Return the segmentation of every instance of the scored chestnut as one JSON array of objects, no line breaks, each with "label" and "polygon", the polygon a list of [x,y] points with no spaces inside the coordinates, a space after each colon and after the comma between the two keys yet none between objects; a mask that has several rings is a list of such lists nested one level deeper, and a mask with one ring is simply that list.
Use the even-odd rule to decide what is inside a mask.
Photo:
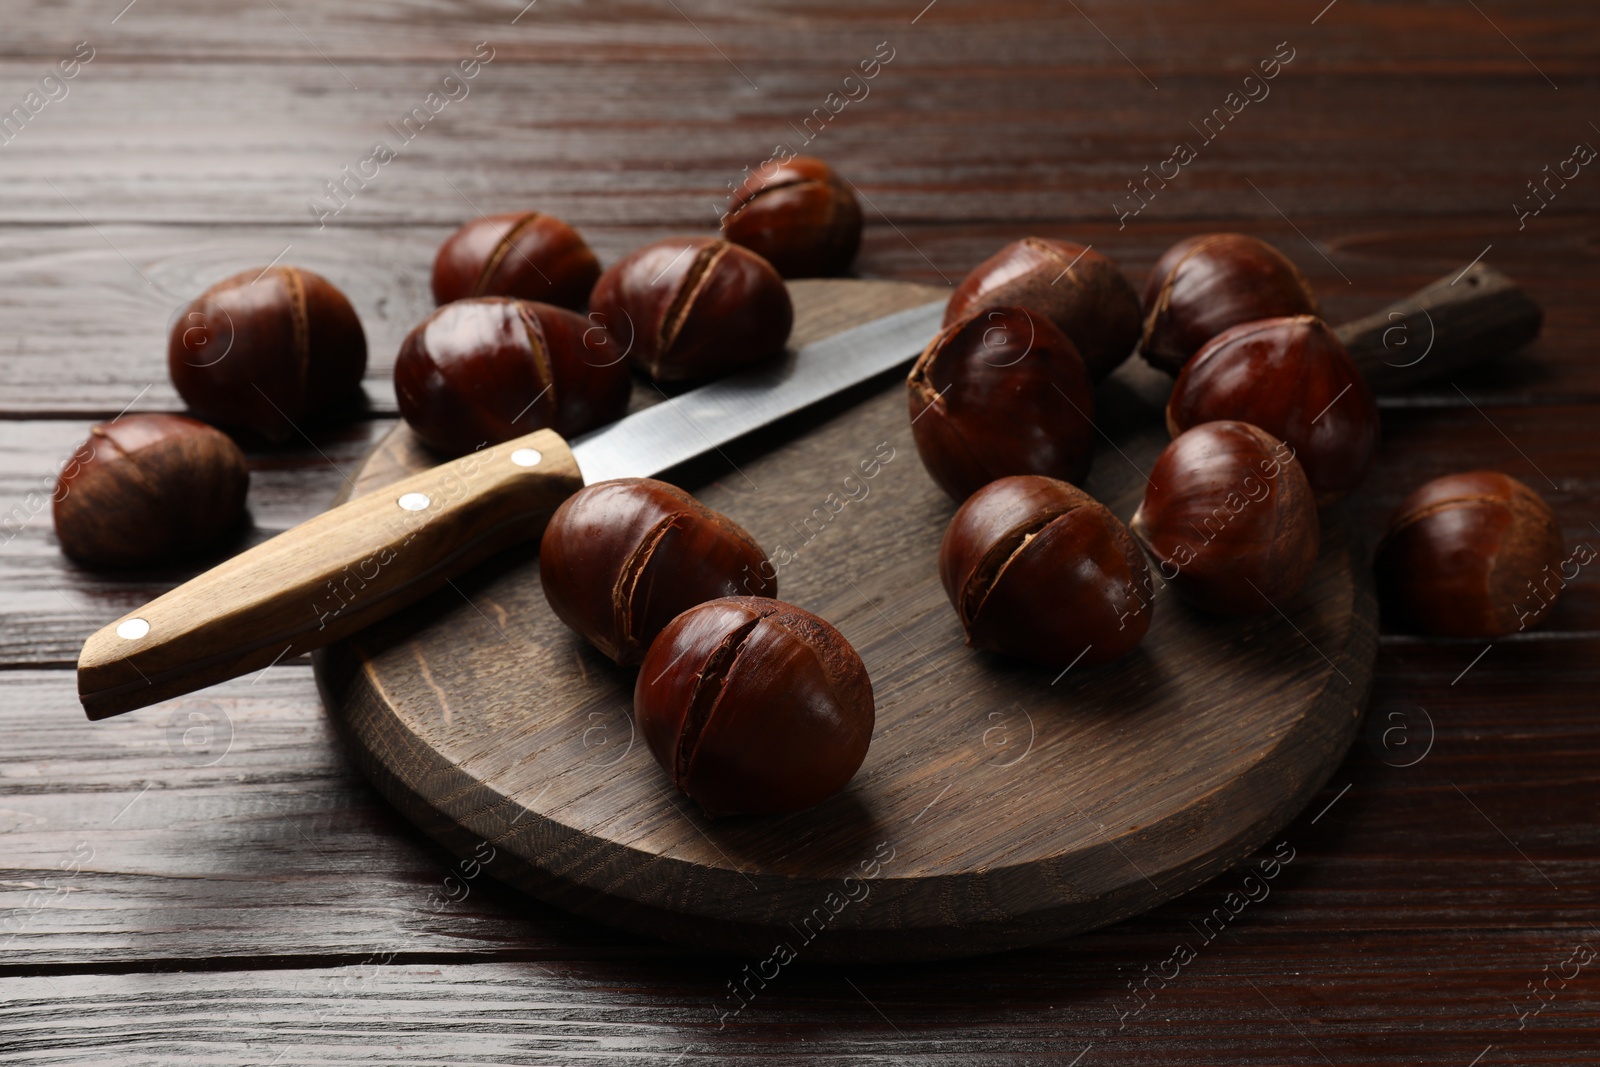
[{"label": "scored chestnut", "polygon": [[800,155],[766,173],[752,173],[734,194],[732,206],[722,222],[723,237],[764,257],[784,279],[838,275],[847,271],[859,248],[862,229],[862,213],[853,192],[825,161]]},{"label": "scored chestnut", "polygon": [[1567,582],[1564,566],[1593,561],[1594,551],[1583,546],[1564,561],[1561,531],[1554,512],[1539,494],[1517,479],[1495,471],[1481,470],[1447,475],[1428,482],[1407,496],[1396,510],[1376,554],[1375,567],[1385,604],[1409,623],[1432,635],[1489,638],[1529,628],[1545,617]]},{"label": "scored chestnut", "polygon": [[1294,264],[1265,241],[1238,233],[1198,235],[1179,242],[1162,255],[1149,277],[1144,296],[1145,322],[1139,351],[1149,363],[1174,375],[1210,338],[1239,323],[1275,317],[1306,314],[1321,316],[1320,307],[1309,283]]},{"label": "scored chestnut", "polygon": [[1219,615],[1238,616],[1270,611],[1298,592],[1309,578],[1320,551],[1319,518],[1315,498],[1304,472],[1289,446],[1258,427],[1238,421],[1216,421],[1190,428],[1168,444],[1149,473],[1146,494],[1129,527],[1157,563],[1157,575],[1190,605]]},{"label": "scored chestnut", "polygon": [[948,302],[943,323],[948,326],[983,308],[1012,305],[1026,307],[1051,320],[1075,344],[1093,381],[1104,379],[1134,351],[1141,333],[1140,300],[1133,287],[1111,259],[1075,242],[1030,236],[1007,245],[968,273]]},{"label": "scored chestnut", "polygon": [[675,486],[651,479],[619,479],[586,486],[559,506],[545,529],[540,547],[540,575],[546,598],[557,616],[615,662],[625,665],[638,664],[660,631],[677,615],[699,603],[737,594],[771,597],[777,594],[776,576],[765,576],[766,554],[742,527]]},{"label": "scored chestnut", "polygon": [[1056,479],[1027,474],[997,479],[977,491],[957,510],[944,535],[939,554],[940,576],[947,594],[962,623],[970,646],[1004,653],[1050,667],[1105,664],[1127,653],[1143,639],[1151,623],[1153,589],[1145,558],[1123,524],[1109,510],[1080,489]]},{"label": "scored chestnut", "polygon": [[178,392],[194,413],[207,421],[249,429],[277,444],[299,437],[302,424],[325,415],[357,395],[366,364],[366,340],[358,317],[345,295],[323,277],[293,266],[246,271],[217,283],[192,302],[172,327],[168,351],[169,374]]},{"label": "scored chestnut", "polygon": [[658,382],[681,382],[715,377],[780,357],[793,323],[793,308],[783,280],[765,259],[741,246],[716,238],[668,238],[635,251],[605,270],[596,284],[590,299],[591,312],[621,344],[634,365]]},{"label": "scored chestnut", "polygon": [[711,815],[788,813],[814,805],[842,790],[864,761],[874,724],[873,689],[860,655],[832,625],[807,611],[780,601],[756,597],[729,597],[700,604],[675,617],[652,644],[639,672],[634,697],[636,719],[651,751],[677,787]]},{"label": "scored chestnut", "polygon": [[992,480],[1010,475],[1039,474],[1074,482],[1083,480],[1089,468],[1094,440],[1092,386],[1074,343],[1043,315],[1018,306],[984,309],[943,330],[915,362],[907,381],[913,438],[926,469],[940,487],[959,502]]},{"label": "scored chestnut", "polygon": [[536,212],[518,212],[481,217],[465,224],[445,239],[437,253],[432,274],[432,291],[437,305],[472,297],[501,296],[537,301],[574,310],[582,309],[601,270],[598,258],[576,230],[555,216]]},{"label": "scored chestnut", "polygon": [[404,341],[395,362],[394,380],[399,410],[418,437],[438,451],[453,456],[547,427],[569,437],[619,417],[627,407],[631,386],[629,374],[606,331],[573,312],[546,304],[502,298],[475,298],[446,304],[413,329]]},{"label": "scored chestnut", "polygon": [[53,521],[63,552],[90,567],[130,567],[180,560],[209,548],[238,525],[243,515],[249,477],[242,451],[225,433],[194,419],[169,414],[133,414],[95,425],[60,475],[54,496]]},{"label": "scored chestnut", "polygon": [[1200,423],[1233,419],[1255,425],[1288,444],[1293,450],[1322,506],[1344,497],[1362,482],[1376,457],[1379,443],[1379,411],[1370,388],[1334,331],[1320,318],[1307,315],[1262,320],[1233,326],[1207,343],[1179,372],[1166,409],[1167,428],[1174,436]]}]

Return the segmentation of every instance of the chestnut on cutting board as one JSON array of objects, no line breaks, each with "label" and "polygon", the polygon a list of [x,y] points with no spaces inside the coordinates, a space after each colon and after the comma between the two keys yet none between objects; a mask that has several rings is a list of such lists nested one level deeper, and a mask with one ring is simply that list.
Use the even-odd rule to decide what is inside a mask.
[{"label": "chestnut on cutting board", "polygon": [[640,668],[634,695],[636,719],[652,753],[680,791],[694,799],[709,815],[788,813],[814,805],[842,790],[865,759],[874,724],[873,690],[863,662],[849,642],[828,622],[796,606],[767,598],[731,596],[701,604],[675,617],[652,644]]},{"label": "chestnut on cutting board", "polygon": [[793,308],[782,278],[765,259],[744,247],[714,238],[688,237],[662,240],[632,252],[603,272],[590,297],[591,316],[615,337],[632,364],[657,382],[683,382],[708,379],[773,360],[781,355],[793,324]]},{"label": "chestnut on cutting board", "polygon": [[1140,300],[1133,287],[1111,259],[1075,242],[1046,238],[1030,237],[1010,243],[968,273],[949,300],[943,321],[947,327],[981,309],[1005,306],[1024,306],[1050,320],[1074,343],[1093,381],[1104,379],[1135,350],[1141,331]]},{"label": "chestnut on cutting board", "polygon": [[944,534],[938,558],[943,586],[962,623],[970,646],[1007,654],[1049,667],[1102,665],[1126,654],[1144,638],[1151,622],[1153,589],[1145,558],[1123,524],[1109,510],[1080,489],[1056,479],[1027,474],[999,479],[976,491],[957,511]]},{"label": "chestnut on cutting board", "polygon": [[249,477],[242,451],[226,434],[194,419],[170,414],[133,414],[92,426],[89,438],[62,472],[54,494],[53,521],[63,551],[78,562],[97,567],[130,567],[177,561],[204,551],[236,527],[243,516]]},{"label": "chestnut on cutting board", "polygon": [[1523,630],[1538,624],[1553,606],[1570,576],[1563,569],[1594,560],[1594,552],[1583,547],[1566,559],[1557,516],[1539,494],[1520,481],[1500,472],[1481,470],[1446,475],[1424,484],[1401,501],[1376,552],[1375,567],[1385,604],[1403,621],[1433,635],[1488,638]]},{"label": "chestnut on cutting board", "polygon": [[178,392],[195,414],[209,422],[248,429],[280,444],[300,437],[303,427],[356,396],[366,365],[366,341],[359,318],[343,293],[322,276],[295,267],[283,266],[246,271],[213,285],[187,307],[171,328],[168,351],[169,374]]},{"label": "chestnut on cutting board", "polygon": [[1167,582],[1190,605],[1219,615],[1238,616],[1272,611],[1302,588],[1314,567],[1320,548],[1319,514],[1311,487],[1291,448],[1262,429],[1244,422],[1220,421],[1200,424],[1171,440],[1150,471],[1144,500],[1128,525],[1156,563],[1158,579]]},{"label": "chestnut on cutting board", "polygon": [[663,628],[680,613],[700,603],[738,594],[772,597],[777,595],[776,577],[765,577],[766,554],[743,528],[675,486],[654,479],[632,478],[601,482],[585,487],[561,504],[551,518],[540,543],[540,576],[545,595],[557,617],[620,665],[638,664]]},{"label": "chestnut on cutting board", "polygon": [[395,361],[394,380],[399,410],[418,437],[442,454],[455,456],[547,427],[569,437],[618,418],[626,409],[631,389],[630,377],[609,335],[578,314],[551,305],[496,297],[455,301],[437,310],[408,334]]}]

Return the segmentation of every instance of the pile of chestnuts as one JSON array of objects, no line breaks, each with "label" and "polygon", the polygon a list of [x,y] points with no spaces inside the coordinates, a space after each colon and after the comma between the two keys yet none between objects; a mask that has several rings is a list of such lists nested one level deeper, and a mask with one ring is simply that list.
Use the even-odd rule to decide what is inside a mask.
[{"label": "pile of chestnuts", "polygon": [[[1321,546],[1320,510],[1359,487],[1377,457],[1380,419],[1373,395],[1296,266],[1269,244],[1240,234],[1205,234],[1182,240],[1159,258],[1141,296],[1112,260],[1084,244],[1033,236],[1010,243],[969,272],[947,303],[943,329],[916,360],[907,380],[911,432],[927,473],[958,505],[939,546],[939,576],[971,646],[1051,669],[1107,664],[1134,651],[1150,630],[1158,589],[1205,613],[1233,617],[1282,610],[1313,578]],[[718,235],[660,239],[605,266],[575,228],[535,211],[479,217],[446,237],[430,279],[437,309],[404,338],[393,372],[400,412],[418,440],[443,456],[460,455],[546,427],[571,437],[624,414],[637,376],[660,386],[704,381],[780,358],[794,321],[786,278],[844,274],[859,249],[863,217],[852,186],[821,160],[801,157],[761,169],[736,190]],[[539,544],[540,581],[554,615],[621,668],[636,668],[634,707],[648,747],[676,787],[710,814],[780,814],[811,806],[842,790],[863,763],[874,726],[873,688],[860,655],[829,622],[780,599],[762,548],[739,524],[664,481],[623,479],[586,486],[556,510]],[[363,327],[348,298],[323,276],[276,264],[219,281],[189,306],[171,328],[167,366],[192,415],[128,415],[96,426],[58,478],[53,517],[63,552],[84,565],[111,568],[182,562],[216,547],[243,522],[249,476],[243,454],[224,429],[278,445],[357,408],[367,355]],[[1429,633],[1489,637],[1538,623],[1563,585],[1561,528],[1538,493],[1502,473],[1478,471],[1436,478],[1402,502],[1376,554],[1386,612]],[[1095,388],[1134,353],[1175,378],[1164,416],[1172,439],[1151,469],[1143,501],[1128,526],[1082,489],[1096,451]]]}]

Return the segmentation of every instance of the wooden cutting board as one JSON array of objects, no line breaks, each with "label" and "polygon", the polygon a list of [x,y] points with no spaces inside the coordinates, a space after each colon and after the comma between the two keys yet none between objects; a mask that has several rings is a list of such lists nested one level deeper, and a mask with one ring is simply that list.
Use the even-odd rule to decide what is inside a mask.
[{"label": "wooden cutting board", "polygon": [[[555,619],[542,595],[534,546],[508,553],[400,615],[317,655],[323,697],[361,768],[407,817],[453,852],[524,891],[586,917],[667,939],[770,959],[865,960],[954,957],[1037,943],[1130,917],[1215,877],[1273,838],[1324,784],[1352,741],[1369,691],[1376,645],[1376,609],[1368,572],[1339,513],[1326,516],[1323,554],[1307,587],[1278,613],[1236,622],[1203,616],[1161,592],[1149,636],[1137,652],[1106,668],[1047,672],[969,650],[937,576],[937,545],[955,507],[925,474],[912,443],[902,374],[895,373],[668,477],[742,524],[778,559],[780,595],[832,621],[862,654],[875,687],[877,726],[865,764],[842,795],[790,817],[709,819],[672,788],[632,725],[633,670],[617,668]],[[1166,380],[1134,359],[1098,391],[1097,418],[1107,436],[1086,487],[1126,521],[1141,499],[1146,472],[1166,440],[1158,405]],[[794,282],[797,345],[946,294],[944,290],[887,281]],[[436,461],[400,424],[364,461],[350,492],[369,493]],[[641,384],[637,404],[660,395]]]}]

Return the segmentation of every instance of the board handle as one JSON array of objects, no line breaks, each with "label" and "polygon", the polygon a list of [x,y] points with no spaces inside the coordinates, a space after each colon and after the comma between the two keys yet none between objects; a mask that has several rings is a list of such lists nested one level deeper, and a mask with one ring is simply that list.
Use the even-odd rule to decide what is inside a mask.
[{"label": "board handle", "polygon": [[1457,275],[1438,280],[1408,297],[1373,314],[1339,327],[1335,331],[1375,392],[1399,390],[1514,350],[1537,337],[1542,326],[1543,310],[1510,277],[1479,261]]},{"label": "board handle", "polygon": [[100,630],[86,641],[77,665],[79,696],[89,719],[100,719],[169,699],[332,643],[417,600],[499,550],[540,536],[553,510],[584,484],[568,444],[553,431],[541,430],[446,463],[332,509],[222,563]]}]

